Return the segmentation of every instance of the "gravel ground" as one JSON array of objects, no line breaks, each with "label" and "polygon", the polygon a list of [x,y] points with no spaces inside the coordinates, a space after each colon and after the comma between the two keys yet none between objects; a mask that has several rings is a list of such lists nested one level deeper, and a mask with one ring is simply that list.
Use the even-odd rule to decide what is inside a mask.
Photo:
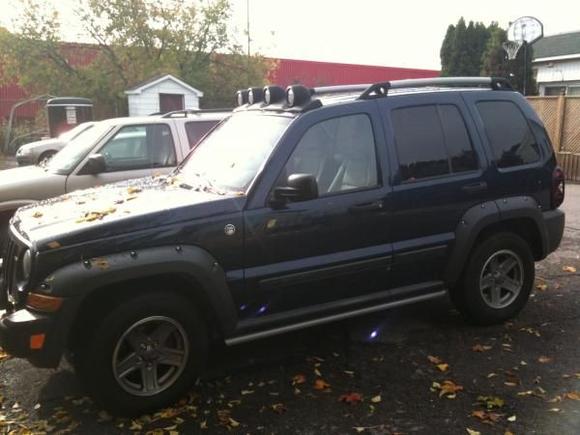
[{"label": "gravel ground", "polygon": [[[580,185],[568,187],[566,205],[568,224],[560,250],[537,265],[537,288],[525,310],[513,322],[486,328],[467,326],[446,299],[385,312],[235,347],[215,349],[210,372],[183,400],[171,408],[133,420],[112,419],[84,397],[71,369],[65,363],[57,370],[39,370],[20,360],[6,359],[0,362],[0,432],[30,433],[47,432],[98,434],[142,432],[158,433],[345,434],[469,434],[576,434],[580,431]],[[564,272],[564,266],[574,266],[579,272]]]}]

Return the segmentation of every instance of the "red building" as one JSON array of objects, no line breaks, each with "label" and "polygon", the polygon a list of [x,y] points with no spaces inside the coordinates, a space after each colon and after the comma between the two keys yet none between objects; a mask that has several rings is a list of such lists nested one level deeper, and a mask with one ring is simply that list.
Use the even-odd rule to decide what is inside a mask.
[{"label": "red building", "polygon": [[[383,81],[410,78],[423,78],[439,76],[439,71],[435,70],[390,67],[324,62],[287,59],[276,59],[277,67],[269,75],[268,79],[271,83],[283,86],[300,83],[309,86],[321,86],[360,83],[371,83]],[[88,44],[78,44],[68,43],[63,45],[63,53],[71,65],[85,65],[91,62],[98,53],[98,47]],[[29,97],[25,90],[14,84],[0,86],[0,121],[8,118],[11,107],[17,102]],[[24,105],[16,110],[17,119],[32,119],[41,106],[37,103]]]},{"label": "red building", "polygon": [[413,78],[426,78],[439,76],[440,72],[436,70],[417,69],[351,64],[285,59],[277,59],[278,67],[270,73],[269,82],[285,87],[292,84],[301,84],[312,87],[351,84],[375,83],[384,81]]}]

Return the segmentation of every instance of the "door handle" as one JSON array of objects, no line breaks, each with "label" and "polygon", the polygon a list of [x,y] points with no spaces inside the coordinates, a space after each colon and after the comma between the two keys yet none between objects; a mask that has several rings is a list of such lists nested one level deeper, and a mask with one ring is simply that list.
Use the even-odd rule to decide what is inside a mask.
[{"label": "door handle", "polygon": [[479,182],[465,185],[460,188],[464,191],[464,192],[472,194],[473,193],[481,192],[487,190],[488,186],[486,182],[482,181],[483,182]]},{"label": "door handle", "polygon": [[379,200],[371,202],[354,205],[349,207],[349,211],[357,213],[362,212],[379,211],[384,209],[384,201],[382,200]]}]

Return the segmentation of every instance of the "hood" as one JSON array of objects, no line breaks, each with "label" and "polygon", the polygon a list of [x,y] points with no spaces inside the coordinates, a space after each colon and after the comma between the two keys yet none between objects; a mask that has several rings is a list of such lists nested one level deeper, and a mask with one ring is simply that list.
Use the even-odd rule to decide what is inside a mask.
[{"label": "hood", "polygon": [[[230,202],[239,196],[214,193],[200,187],[194,188],[183,183],[176,177],[154,177],[128,181],[80,191],[47,200],[19,209],[15,215],[13,223],[17,230],[41,249],[45,246],[52,247],[99,239],[141,230],[209,216],[227,211],[216,203]],[[226,209],[234,208],[230,205]]]},{"label": "hood", "polygon": [[43,147],[47,146],[60,147],[66,144],[61,140],[57,138],[48,138],[50,139],[45,139],[28,143],[19,147],[18,152],[22,153],[23,152],[33,149],[37,147]]},{"label": "hood", "polygon": [[66,176],[50,173],[46,169],[39,166],[27,166],[3,170],[0,173],[0,202],[27,200],[37,200],[63,194],[65,191]]}]

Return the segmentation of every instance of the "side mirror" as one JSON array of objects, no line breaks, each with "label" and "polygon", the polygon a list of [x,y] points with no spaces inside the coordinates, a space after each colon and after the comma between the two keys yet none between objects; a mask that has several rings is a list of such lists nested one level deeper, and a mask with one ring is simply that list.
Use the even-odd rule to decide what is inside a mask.
[{"label": "side mirror", "polygon": [[273,192],[275,202],[283,202],[292,201],[294,202],[314,199],[318,197],[318,187],[316,179],[312,174],[293,174],[288,177],[286,186],[276,187]]},{"label": "side mirror", "polygon": [[89,156],[88,160],[83,169],[82,172],[83,175],[93,175],[101,173],[106,171],[106,163],[103,155],[99,154],[93,154]]}]

